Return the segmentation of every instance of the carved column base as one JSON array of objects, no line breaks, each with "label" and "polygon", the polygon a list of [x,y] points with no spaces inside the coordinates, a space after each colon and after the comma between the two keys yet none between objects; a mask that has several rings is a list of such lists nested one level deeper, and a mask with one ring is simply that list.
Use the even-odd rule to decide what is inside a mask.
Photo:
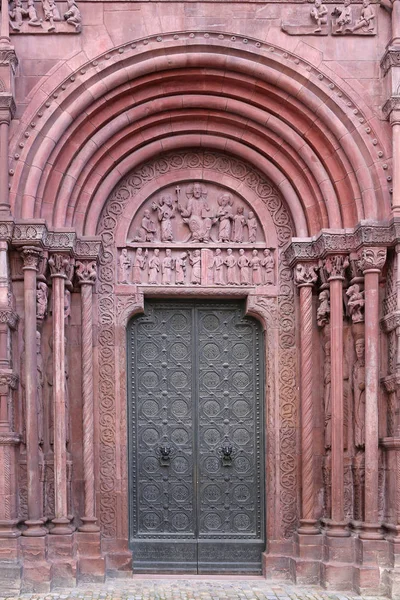
[{"label": "carved column base", "polygon": [[320,533],[320,529],[318,525],[318,521],[317,520],[307,519],[300,519],[300,525],[298,529],[298,534],[302,536],[307,535],[316,535]]},{"label": "carved column base", "polygon": [[55,518],[50,522],[55,526],[50,529],[49,533],[55,535],[70,535],[74,531],[74,527],[70,524],[70,519],[66,517],[61,517],[59,518]]},{"label": "carved column base", "polygon": [[24,522],[25,526],[26,524],[26,529],[22,533],[23,536],[28,537],[39,537],[46,536],[48,532],[46,528],[43,525],[43,519],[33,520],[35,519],[29,519]]},{"label": "carved column base", "polygon": [[83,523],[78,529],[79,532],[94,533],[100,532],[100,528],[97,524],[97,518],[95,517],[82,517],[81,519]]},{"label": "carved column base", "polygon": [[20,519],[10,519],[8,520],[0,520],[0,539],[8,539],[17,538],[21,536],[21,531],[17,527]]},{"label": "carved column base", "polygon": [[345,521],[334,521],[330,519],[324,519],[323,521],[326,528],[326,533],[327,537],[336,538],[344,538],[349,536],[350,532],[348,527],[348,523]]},{"label": "carved column base", "polygon": [[365,521],[362,525],[361,531],[359,535],[360,539],[365,540],[382,540],[383,538],[382,526],[378,523],[365,523]]},{"label": "carved column base", "polygon": [[78,531],[75,537],[77,542],[78,560],[78,580],[81,582],[103,582],[105,578],[105,560],[101,553],[101,542],[100,533],[89,533]]}]

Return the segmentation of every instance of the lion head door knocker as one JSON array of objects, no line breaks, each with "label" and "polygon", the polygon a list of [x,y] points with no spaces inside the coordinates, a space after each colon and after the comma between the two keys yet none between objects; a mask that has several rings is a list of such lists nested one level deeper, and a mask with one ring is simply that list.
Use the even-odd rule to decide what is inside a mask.
[{"label": "lion head door knocker", "polygon": [[160,466],[170,466],[170,460],[172,453],[172,449],[168,446],[160,446],[158,449],[158,453],[160,464]]},{"label": "lion head door knocker", "polygon": [[231,466],[235,451],[232,444],[226,439],[223,444],[219,449],[219,451],[222,461],[223,466]]}]

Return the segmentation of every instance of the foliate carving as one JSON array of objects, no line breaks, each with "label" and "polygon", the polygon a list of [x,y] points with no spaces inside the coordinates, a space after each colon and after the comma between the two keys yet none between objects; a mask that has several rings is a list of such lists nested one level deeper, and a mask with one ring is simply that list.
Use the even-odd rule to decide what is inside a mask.
[{"label": "foliate carving", "polygon": [[349,261],[348,256],[338,254],[328,256],[323,262],[323,267],[327,275],[328,280],[338,278],[344,279],[345,274],[345,270],[349,265]]},{"label": "foliate carving", "polygon": [[318,275],[316,271],[318,265],[310,263],[298,263],[295,268],[294,274],[295,276],[295,282],[297,286],[310,285],[312,286],[318,279]]},{"label": "foliate carving", "polygon": [[353,367],[353,392],[354,414],[354,436],[355,446],[358,450],[364,448],[365,442],[365,341],[363,337],[359,337],[355,342],[356,361]]},{"label": "foliate carving", "polygon": [[17,224],[14,229],[13,236],[13,243],[16,245],[24,244],[28,244],[34,241],[42,241],[47,230],[45,224]]},{"label": "foliate carving", "polygon": [[381,68],[383,72],[383,75],[385,75],[391,67],[396,67],[400,66],[400,51],[398,48],[388,47],[381,61]]},{"label": "foliate carving", "polygon": [[73,249],[75,244],[76,238],[76,232],[46,232],[44,236],[44,245],[50,250],[62,250]]},{"label": "foliate carving", "polygon": [[70,274],[70,267],[71,263],[68,255],[59,253],[54,253],[56,254],[51,254],[48,260],[48,264],[50,269],[51,277],[62,277],[67,278]]},{"label": "foliate carving", "polygon": [[319,327],[323,327],[329,323],[330,315],[330,295],[328,290],[323,290],[319,295],[318,299],[317,318],[317,323]]},{"label": "foliate carving", "polygon": [[[14,227],[14,221],[12,220],[2,221],[0,223],[0,240],[5,240],[9,242],[12,238]],[[0,58],[1,56],[1,49],[0,51]],[[0,63],[1,65],[1,61],[0,59]]]},{"label": "foliate carving", "polygon": [[101,246],[101,239],[97,238],[84,238],[76,240],[75,253],[75,257],[80,260],[85,259],[97,259],[99,255]]},{"label": "foliate carving", "polygon": [[92,260],[82,261],[84,260],[78,260],[75,265],[76,269],[76,274],[80,285],[87,284],[94,284],[96,280],[97,274],[97,266],[96,261]]},{"label": "foliate carving", "polygon": [[6,386],[12,389],[16,389],[18,384],[19,378],[17,374],[10,372],[8,372],[0,371],[0,386]]},{"label": "foliate carving", "polygon": [[41,256],[41,252],[40,249],[33,247],[24,247],[21,254],[23,261],[23,270],[27,269],[31,269],[38,270],[38,267]]},{"label": "foliate carving", "polygon": [[364,248],[361,254],[360,263],[361,268],[364,272],[371,269],[380,271],[383,267],[385,263],[386,259],[386,248]]},{"label": "foliate carving", "polygon": [[18,59],[15,51],[14,48],[5,48],[0,50],[0,65],[10,65],[12,68],[14,74],[18,65]]},{"label": "foliate carving", "polygon": [[47,315],[48,301],[48,288],[45,282],[39,282],[37,285],[36,300],[37,320],[44,320]]},{"label": "foliate carving", "polygon": [[353,323],[359,323],[364,321],[364,307],[365,303],[364,292],[360,290],[360,286],[356,284],[351,285],[346,292],[346,296],[348,297],[348,311]]}]

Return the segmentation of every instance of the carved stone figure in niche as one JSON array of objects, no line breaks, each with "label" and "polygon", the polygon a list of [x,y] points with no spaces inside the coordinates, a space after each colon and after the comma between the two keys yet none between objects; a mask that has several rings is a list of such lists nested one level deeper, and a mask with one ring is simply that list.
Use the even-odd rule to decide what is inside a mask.
[{"label": "carved stone figure in niche", "polygon": [[274,285],[274,270],[275,262],[270,250],[266,248],[263,252],[263,257],[261,261],[261,264],[264,269],[264,283]]},{"label": "carved stone figure in niche", "polygon": [[353,387],[354,409],[354,441],[357,449],[362,449],[365,444],[365,342],[364,338],[358,338],[355,343],[356,361],[353,367]]},{"label": "carved stone figure in niche", "polygon": [[250,261],[246,255],[244,249],[239,249],[239,257],[237,263],[239,268],[240,274],[240,285],[250,285],[250,278],[249,269]]},{"label": "carved stone figure in niche", "polygon": [[9,12],[10,22],[10,26],[16,31],[20,31],[23,24],[23,18],[28,16],[28,11],[24,9],[22,4],[22,0],[16,0],[13,8]]},{"label": "carved stone figure in niche", "polygon": [[156,284],[159,282],[158,279],[158,274],[160,270],[160,266],[159,249],[155,249],[153,255],[149,260],[148,266],[149,268],[149,284]]},{"label": "carved stone figure in niche", "polygon": [[37,301],[37,319],[42,320],[47,316],[48,298],[48,290],[47,285],[43,282],[38,282],[36,297]]},{"label": "carved stone figure in niche", "polygon": [[212,262],[209,267],[210,270],[213,269],[213,279],[215,285],[223,285],[225,284],[224,280],[223,273],[224,260],[221,253],[221,249],[216,249]]},{"label": "carved stone figure in niche", "polygon": [[218,202],[219,208],[217,212],[217,216],[219,223],[218,242],[229,242],[231,235],[231,222],[234,218],[232,210],[233,200],[231,194],[225,193],[218,198]]},{"label": "carved stone figure in niche", "polygon": [[186,271],[187,253],[183,251],[175,260],[175,283],[181,285],[185,283]]},{"label": "carved stone figure in niche", "polygon": [[349,298],[348,303],[348,310],[353,322],[354,323],[364,322],[364,317],[363,313],[365,302],[364,296],[364,292],[360,292],[360,287],[357,283],[348,288],[346,294]]},{"label": "carved stone figure in niche", "polygon": [[264,282],[262,282],[261,261],[260,257],[258,255],[258,250],[254,249],[252,253],[252,257],[250,261],[250,266],[252,270],[252,281],[253,285],[260,285]]},{"label": "carved stone figure in niche", "polygon": [[165,194],[161,196],[159,203],[153,201],[152,208],[153,210],[157,210],[158,219],[160,223],[161,229],[161,234],[160,236],[161,242],[170,242],[174,240],[171,219],[175,218],[175,208],[173,200],[171,194]]},{"label": "carved stone figure in niche", "polygon": [[192,253],[190,253],[189,259],[192,267],[191,278],[191,284],[201,284],[201,251],[197,249]]},{"label": "carved stone figure in niche", "polygon": [[81,31],[81,27],[82,19],[81,13],[75,1],[76,0],[67,0],[68,9],[66,13],[64,13],[64,18],[67,22],[69,24],[75,27],[76,31]]},{"label": "carved stone figure in niche", "polygon": [[325,448],[330,450],[331,446],[331,346],[330,341],[325,343],[324,348],[325,357],[324,358],[324,399],[325,433]]},{"label": "carved stone figure in niche", "polygon": [[172,271],[174,267],[174,261],[171,254],[171,249],[166,249],[166,255],[162,261],[161,269],[162,271],[162,283],[169,286],[172,282]]},{"label": "carved stone figure in niche", "polygon": [[238,243],[242,243],[244,239],[244,228],[247,222],[244,213],[244,209],[242,206],[238,206],[236,215],[233,218],[233,241]]},{"label": "carved stone figure in niche", "polygon": [[141,221],[141,226],[134,237],[134,241],[143,242],[141,241],[149,242],[153,242],[155,236],[156,230],[156,226],[150,215],[150,211],[147,209],[144,210],[143,217]]},{"label": "carved stone figure in niche", "polygon": [[147,261],[148,253],[147,249],[144,254],[142,248],[137,248],[135,256],[133,263],[132,273],[132,277],[133,283],[138,284],[142,283],[142,271],[144,271]]},{"label": "carved stone figure in niche", "polygon": [[363,0],[363,7],[361,10],[360,18],[356,22],[354,26],[350,30],[352,33],[358,30],[362,30],[366,33],[373,33],[375,25],[375,13],[374,9],[370,4],[369,0]]},{"label": "carved stone figure in niche", "polygon": [[128,284],[129,276],[129,271],[131,267],[131,261],[128,255],[128,251],[125,247],[121,252],[119,259],[119,283],[124,284]]},{"label": "carved stone figure in niche", "polygon": [[351,0],[344,0],[344,5],[340,7],[336,7],[332,12],[332,16],[337,17],[335,25],[336,25],[336,33],[343,33],[343,27],[348,26],[352,23],[352,13]]},{"label": "carved stone figure in niche", "polygon": [[207,190],[201,183],[196,182],[188,186],[186,193],[188,201],[185,209],[179,202],[178,209],[181,214],[184,223],[188,225],[191,234],[189,239],[192,241],[198,241],[209,242],[210,238],[210,233],[213,221],[209,215],[210,209],[207,202]]},{"label": "carved stone figure in niche", "polygon": [[318,301],[317,316],[317,322],[318,326],[322,327],[328,324],[330,315],[330,305],[329,290],[323,290],[319,295]]},{"label": "carved stone figure in niche", "polygon": [[327,16],[328,10],[321,0],[315,0],[314,5],[311,9],[310,13],[311,19],[318,25],[314,32],[317,33],[322,31],[322,25],[327,25]]},{"label": "carved stone figure in niche", "polygon": [[258,228],[257,220],[254,214],[254,212],[250,211],[248,215],[247,223],[248,231],[248,238],[249,243],[253,243],[256,242],[257,232],[257,226]]},{"label": "carved stone figure in niche", "polygon": [[237,261],[233,254],[232,249],[228,249],[226,259],[225,257],[224,263],[227,267],[227,285],[237,285],[237,280],[236,267]]}]

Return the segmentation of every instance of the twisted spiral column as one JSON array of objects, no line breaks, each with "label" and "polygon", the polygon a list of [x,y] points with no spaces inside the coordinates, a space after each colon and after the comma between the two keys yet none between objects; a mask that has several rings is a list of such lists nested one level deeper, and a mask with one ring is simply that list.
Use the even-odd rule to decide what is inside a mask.
[{"label": "twisted spiral column", "polygon": [[314,516],[315,495],[314,491],[313,460],[314,453],[313,446],[313,400],[312,396],[313,382],[312,364],[313,350],[312,344],[313,332],[312,288],[317,278],[315,270],[317,266],[310,264],[297,264],[295,274],[295,281],[299,288],[300,300],[300,349],[301,355],[300,370],[301,420],[302,477],[302,509],[300,525],[298,530],[299,534],[311,535],[319,533]]},{"label": "twisted spiral column", "polygon": [[83,524],[78,530],[84,532],[99,532],[95,513],[95,489],[94,466],[94,424],[93,379],[93,339],[92,290],[95,282],[96,268],[94,261],[88,262],[78,261],[77,266],[77,275],[81,288],[82,339],[82,387],[83,409],[83,455],[84,489],[85,494]]}]

